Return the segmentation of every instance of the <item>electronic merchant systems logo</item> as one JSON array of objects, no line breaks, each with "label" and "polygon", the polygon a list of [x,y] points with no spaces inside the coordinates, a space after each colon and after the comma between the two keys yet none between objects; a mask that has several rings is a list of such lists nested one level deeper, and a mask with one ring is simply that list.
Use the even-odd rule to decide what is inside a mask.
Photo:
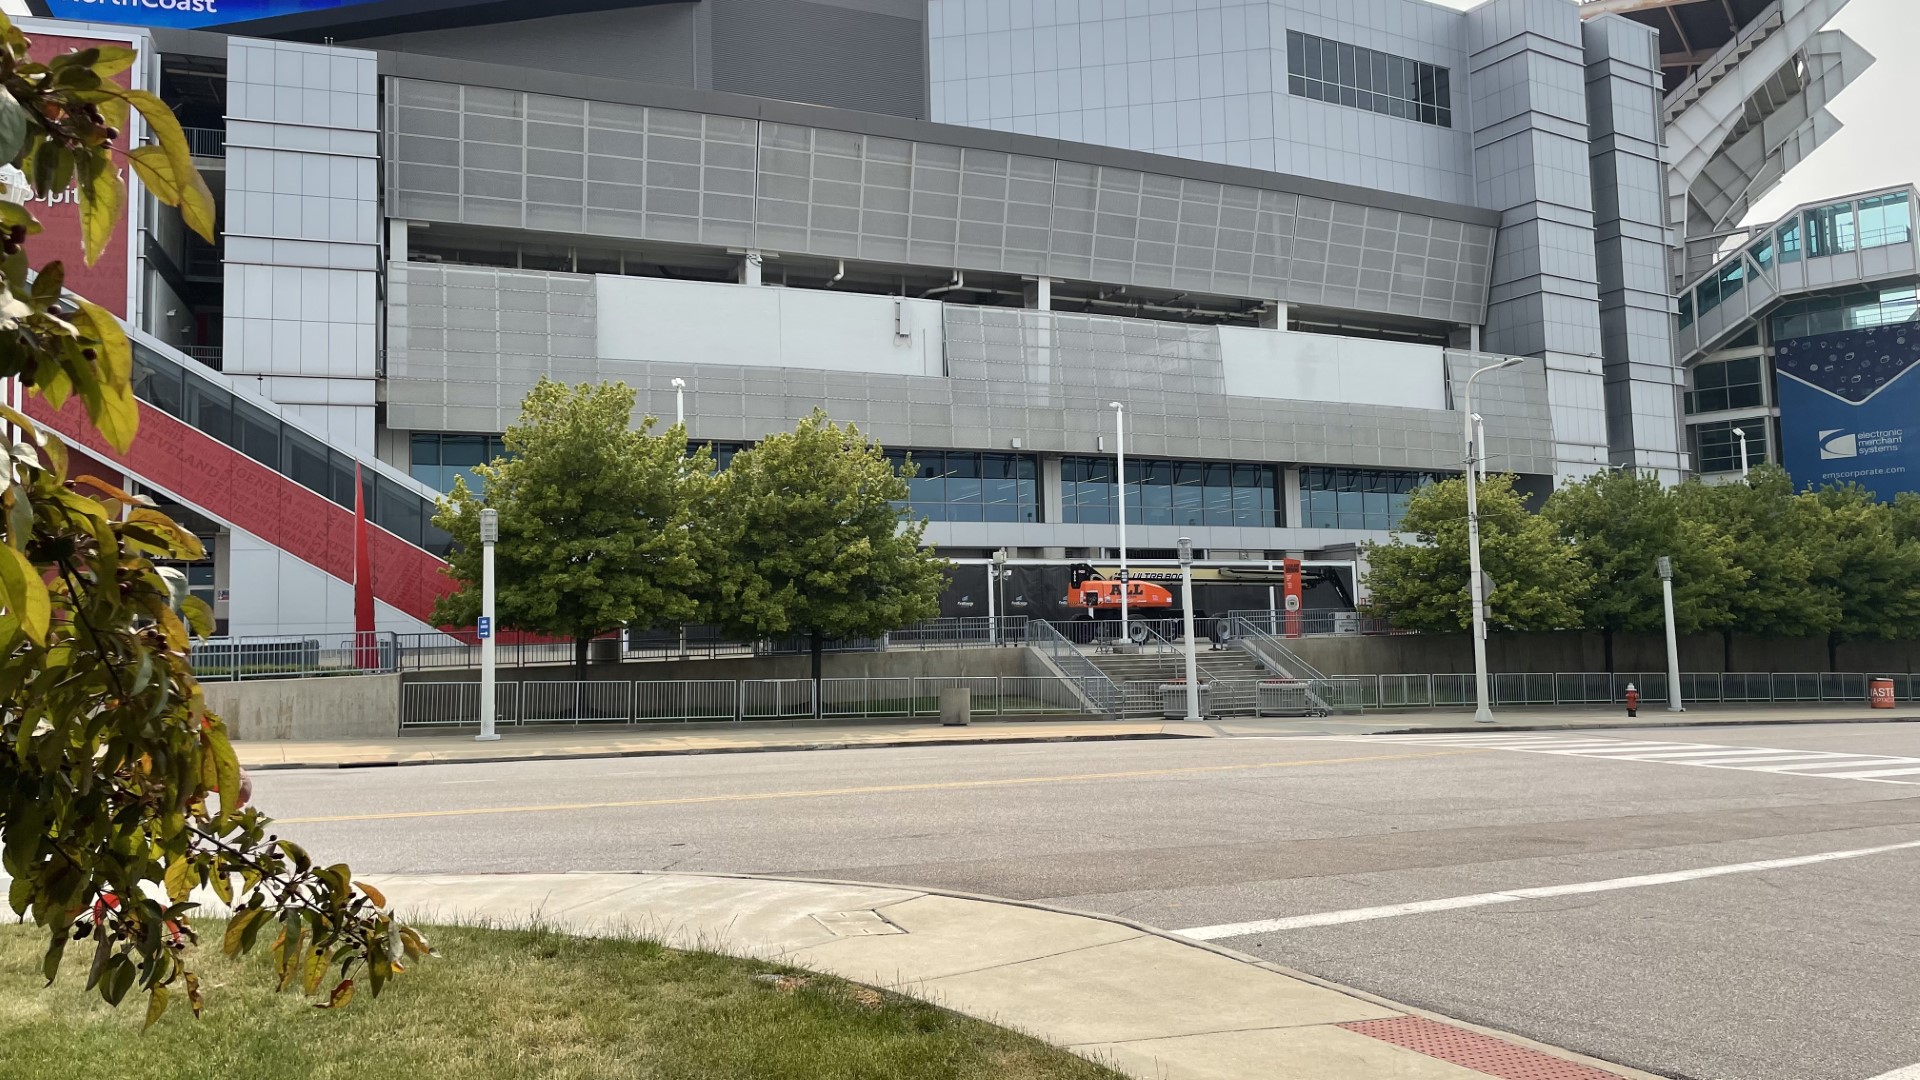
[{"label": "electronic merchant systems logo", "polygon": [[1853,458],[1858,456],[1857,436],[1853,433],[1844,432],[1840,429],[1829,429],[1819,431],[1819,453],[1822,460]]},{"label": "electronic merchant systems logo", "polygon": [[1842,429],[1823,429],[1817,434],[1821,460],[1849,459],[1897,452],[1902,449],[1905,432],[1899,428],[1852,432]]}]

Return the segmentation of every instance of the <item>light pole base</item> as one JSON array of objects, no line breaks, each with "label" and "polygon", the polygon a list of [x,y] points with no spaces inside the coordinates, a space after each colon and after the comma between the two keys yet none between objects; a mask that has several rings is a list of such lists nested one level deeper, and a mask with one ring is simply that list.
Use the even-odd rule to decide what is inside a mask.
[{"label": "light pole base", "polygon": [[1492,724],[1496,722],[1489,709],[1482,708],[1476,711],[1474,719],[1475,723]]},{"label": "light pole base", "polygon": [[1676,705],[1669,707],[1666,711],[1670,713],[1683,713],[1687,711],[1684,706]]},{"label": "light pole base", "polygon": [[502,737],[500,733],[494,733],[488,734],[484,733],[475,736],[473,741],[480,742],[485,742],[500,741]]}]

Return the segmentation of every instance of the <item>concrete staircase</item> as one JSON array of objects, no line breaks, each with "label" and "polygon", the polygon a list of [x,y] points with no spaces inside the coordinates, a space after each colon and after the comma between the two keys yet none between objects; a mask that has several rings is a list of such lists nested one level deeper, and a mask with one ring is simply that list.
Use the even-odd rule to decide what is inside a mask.
[{"label": "concrete staircase", "polygon": [[[1121,715],[1134,717],[1161,716],[1160,688],[1165,682],[1185,677],[1184,649],[1155,644],[1143,647],[1140,652],[1112,652],[1093,645],[1086,648],[1086,656],[1121,689]],[[1210,642],[1198,645],[1197,661],[1202,684],[1213,684],[1206,707],[1208,715],[1252,715],[1255,704],[1255,685],[1269,674],[1259,661],[1240,649],[1214,650]]]}]

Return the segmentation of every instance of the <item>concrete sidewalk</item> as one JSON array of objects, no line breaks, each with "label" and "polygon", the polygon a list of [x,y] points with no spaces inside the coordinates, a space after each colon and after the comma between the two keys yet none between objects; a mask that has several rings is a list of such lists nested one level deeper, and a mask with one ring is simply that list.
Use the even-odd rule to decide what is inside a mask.
[{"label": "concrete sidewalk", "polygon": [[469,733],[335,741],[241,741],[234,744],[242,765],[257,770],[654,756],[882,747],[1252,736],[1677,727],[1724,725],[1918,721],[1920,711],[1829,705],[1703,706],[1681,714],[1668,714],[1658,705],[1631,719],[1619,707],[1515,709],[1497,710],[1495,725],[1475,725],[1469,711],[1380,711],[1319,719],[1235,717],[1207,724],[1145,720],[1080,720],[984,721],[965,727],[945,727],[934,721],[739,724],[677,727],[505,728],[500,742],[477,743]]},{"label": "concrete sidewalk", "polygon": [[1567,1080],[1654,1080],[1646,1074],[1452,1022],[1237,954],[1122,920],[976,897],[879,886],[718,875],[649,873],[470,876],[385,876],[370,879],[412,920],[543,924],[579,934],[648,937],[676,947],[708,949],[806,968],[889,989],[1019,1030],[1141,1078],[1156,1080],[1466,1080],[1536,1076]]}]

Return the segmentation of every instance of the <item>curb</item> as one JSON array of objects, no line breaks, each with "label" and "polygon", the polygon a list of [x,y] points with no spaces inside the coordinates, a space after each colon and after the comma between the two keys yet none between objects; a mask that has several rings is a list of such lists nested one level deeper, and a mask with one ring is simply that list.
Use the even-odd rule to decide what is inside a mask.
[{"label": "curb", "polygon": [[294,770],[350,769],[604,759],[691,756],[783,752],[903,748],[933,746],[957,746],[1195,739],[1208,739],[1216,736],[1158,732],[1135,733],[900,740],[877,742],[817,742],[736,746],[597,751],[530,755],[499,755],[450,759],[426,759],[311,762],[271,762],[243,766],[250,772]]},{"label": "curb", "polygon": [[788,875],[685,871],[569,871],[573,873],[623,873],[637,877],[678,877],[773,881],[880,889],[954,898],[989,904],[1022,908],[1095,920],[1125,927],[1175,944],[1196,949],[1416,1017],[1445,1023],[1515,1044],[1573,1063],[1582,1064],[1619,1075],[1624,1080],[1667,1080],[1661,1076],[1623,1064],[1611,1062],[1511,1033],[1480,1025],[1407,1004],[1218,945],[1187,939],[1172,931],[1119,916],[1064,907],[1031,900],[1007,898],[940,888]]}]

